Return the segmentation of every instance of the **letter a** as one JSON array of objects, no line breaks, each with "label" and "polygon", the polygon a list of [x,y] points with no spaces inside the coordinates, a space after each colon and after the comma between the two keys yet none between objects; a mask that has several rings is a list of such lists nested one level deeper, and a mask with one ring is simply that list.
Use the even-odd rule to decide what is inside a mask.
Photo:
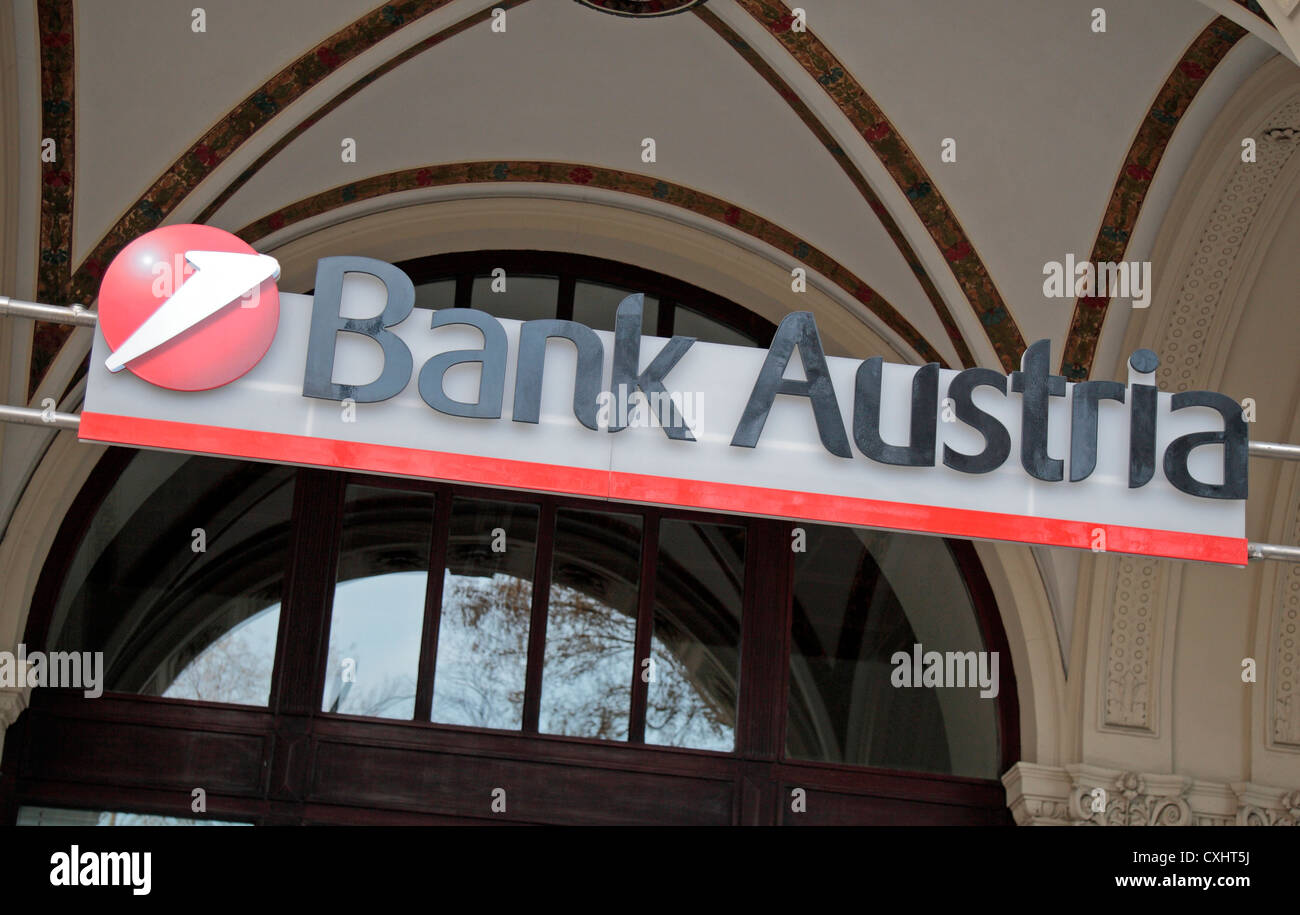
[{"label": "letter a", "polygon": [[[812,313],[807,311],[788,314],[779,326],[732,440],[731,446],[755,448],[777,394],[809,397],[820,439],[827,450],[839,457],[851,458],[851,452],[820,338]],[[797,345],[806,376],[804,381],[784,379],[785,369]]]}]

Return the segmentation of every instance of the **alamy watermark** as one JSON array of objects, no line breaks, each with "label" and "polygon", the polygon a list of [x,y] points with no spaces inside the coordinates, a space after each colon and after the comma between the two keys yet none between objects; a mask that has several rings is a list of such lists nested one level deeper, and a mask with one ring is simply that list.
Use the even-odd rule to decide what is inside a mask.
[{"label": "alamy watermark", "polygon": [[999,693],[998,653],[985,651],[949,652],[924,651],[921,643],[915,643],[911,652],[897,651],[891,657],[891,663],[894,667],[890,683],[897,688],[923,687],[938,688],[965,687],[980,687],[980,698],[995,698]]},{"label": "alamy watermark", "polygon": [[151,852],[127,852],[81,851],[78,845],[71,845],[69,852],[56,852],[51,857],[50,884],[56,886],[131,886],[133,895],[148,895],[151,890]]},{"label": "alamy watermark", "polygon": [[20,688],[49,687],[83,689],[85,698],[99,698],[103,691],[103,652],[27,652],[24,644],[19,644],[16,652],[0,651],[0,687]]},{"label": "alamy watermark", "polygon": [[702,420],[703,392],[654,391],[647,396],[642,390],[629,390],[628,384],[619,384],[617,392],[601,391],[597,398],[597,424],[602,428],[649,427],[655,425],[665,428],[686,428],[693,433],[699,430]]},{"label": "alamy watermark", "polygon": [[1134,308],[1147,308],[1150,303],[1152,288],[1152,264],[1148,261],[1118,262],[1076,262],[1073,254],[1067,254],[1064,261],[1048,261],[1043,266],[1043,295],[1048,298],[1101,297],[1130,299]]}]

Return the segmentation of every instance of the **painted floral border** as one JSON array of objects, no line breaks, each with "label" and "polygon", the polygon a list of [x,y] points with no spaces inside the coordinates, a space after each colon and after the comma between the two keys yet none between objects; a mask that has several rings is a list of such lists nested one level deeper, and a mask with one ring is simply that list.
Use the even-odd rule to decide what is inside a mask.
[{"label": "painted floral border", "polygon": [[1023,336],[966,232],[912,150],[864,88],[811,30],[793,32],[793,11],[780,0],[734,0],[748,14],[770,31],[819,84],[861,135],[903,191],[941,252],[978,317],[1005,371],[1017,369],[1025,346]]},{"label": "painted floral border", "polygon": [[[60,302],[89,301],[108,261],[126,242],[160,223],[214,168],[296,97],[340,65],[407,25],[452,0],[405,0],[384,5],[342,29],[277,74],[214,126],[162,175],[98,244],[74,274],[70,265],[74,171],[74,61],[72,0],[40,0],[38,7],[41,41],[42,133],[56,140],[59,159],[42,167],[41,253],[38,268],[38,299]],[[1005,367],[1014,367],[1024,340],[964,233],[906,144],[871,99],[810,32],[792,33],[792,15],[780,1],[737,0],[752,16],[764,23],[819,82],[855,125],[908,196],[950,264]],[[1169,135],[1199,86],[1245,30],[1220,16],[1201,34],[1175,69],[1147,117],[1117,182],[1093,259],[1119,259]],[[879,198],[808,108],[746,42],[705,9],[695,10],[780,93],[846,171],[913,268],[965,365],[971,355],[942,299]],[[486,9],[419,43],[364,76],[302,122],[244,172],[199,217],[207,218],[293,138],[380,76],[419,53],[482,20],[491,11]],[[1077,304],[1062,368],[1069,377],[1087,377],[1107,303],[1084,299]],[[811,264],[865,303],[919,352],[935,352],[927,340],[873,290],[866,301],[857,292],[867,285],[825,255],[826,269]],[[33,391],[69,333],[68,328],[37,323],[28,390]],[[775,232],[794,237],[750,213],[753,220]],[[527,0],[502,0],[501,7],[513,7]],[[804,242],[777,246],[794,253]]]},{"label": "painted floral border", "polygon": [[523,161],[481,161],[427,165],[374,176],[329,189],[287,205],[242,228],[237,234],[251,244],[297,222],[358,202],[415,189],[487,183],[527,183],[593,187],[638,196],[682,208],[737,229],[788,254],[813,268],[872,311],[926,361],[944,362],[932,345],[887,301],[867,283],[825,253],[785,229],[723,199],[648,175],[581,163],[527,160]]},{"label": "painted floral border", "polygon": [[[38,8],[42,50],[43,136],[63,136],[52,131],[65,124],[66,140],[58,143],[64,175],[45,173],[42,200],[41,265],[38,271],[37,299],[62,304],[92,300],[96,285],[114,254],[132,239],[158,225],[211,172],[290,103],[341,66],[404,27],[447,5],[453,0],[392,0],[340,29],[273,76],[216,123],[159,177],[97,244],[75,273],[70,273],[72,201],[72,122],[74,115],[73,0],[40,0]],[[29,379],[29,393],[34,391],[71,329],[39,324]]]},{"label": "painted floral border", "polygon": [[706,7],[695,8],[695,14],[730,45],[776,91],[835,160],[872,210],[910,268],[935,310],[964,367],[975,366],[974,358],[954,318],[924,266],[892,216],[862,173],[808,106],[793,89],[741,36]]},{"label": "painted floral border", "polygon": [[[1144,119],[1120,169],[1091,254],[1092,263],[1122,261],[1131,235],[1159,164],[1178,124],[1198,92],[1218,64],[1248,31],[1225,17],[1217,17],[1193,41],[1169,75]],[[1109,296],[1079,297],[1076,303],[1062,356],[1061,371],[1068,380],[1077,381],[1090,377],[1101,331],[1110,302]]]},{"label": "painted floral border", "polygon": [[1271,20],[1256,0],[1231,0],[1237,5],[1247,10],[1271,28],[1275,28]]},{"label": "painted floral border", "polygon": [[528,0],[501,0],[492,7],[480,10],[418,42],[366,73],[312,112],[267,149],[226,187],[195,218],[196,223],[206,223],[259,171],[302,134],[359,92],[402,64],[455,36],[489,20],[495,9],[507,10],[521,5]]},{"label": "painted floral border", "polygon": [[[38,301],[61,303],[73,301],[69,296],[75,166],[75,74],[74,13],[72,0],[41,0],[37,9],[40,47],[41,99],[41,136],[55,141],[55,162],[41,162],[40,243],[36,277]],[[36,323],[34,332],[29,373],[29,397],[71,330],[59,325]]]}]

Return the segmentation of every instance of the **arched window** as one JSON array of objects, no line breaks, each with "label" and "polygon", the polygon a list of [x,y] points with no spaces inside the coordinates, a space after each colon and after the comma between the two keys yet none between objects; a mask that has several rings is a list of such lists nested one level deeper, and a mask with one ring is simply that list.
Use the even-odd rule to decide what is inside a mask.
[{"label": "arched window", "polygon": [[[1015,761],[1015,684],[991,597],[970,545],[935,538],[170,454],[111,449],[66,518],[38,588],[25,637],[29,649],[104,652],[104,697],[41,689],[6,742],[5,770],[16,773],[7,818],[59,819],[53,808],[188,818],[190,785],[204,785],[211,819],[266,822],[391,822],[491,819],[491,786],[512,785],[507,819],[536,822],[782,822],[1009,822],[998,775]],[[425,258],[402,266],[416,279],[422,308],[471,305],[509,317],[569,316],[608,329],[617,302],[631,290],[653,297],[655,330],[769,341],[772,326],[728,302],[667,278],[595,260],[518,251]],[[996,691],[898,685],[898,653],[1000,656]],[[795,785],[811,798],[797,815],[784,800]],[[504,270],[505,290],[490,290],[496,268]]]},{"label": "arched window", "polygon": [[721,297],[662,274],[590,256],[550,252],[510,250],[484,251],[431,256],[399,263],[416,285],[416,308],[474,307],[499,317],[520,320],[540,318],[572,319],[595,329],[613,331],[616,306],[628,293],[644,293],[643,333],[666,337],[676,334],[692,336],[704,342],[767,347],[777,329],[770,321]]}]

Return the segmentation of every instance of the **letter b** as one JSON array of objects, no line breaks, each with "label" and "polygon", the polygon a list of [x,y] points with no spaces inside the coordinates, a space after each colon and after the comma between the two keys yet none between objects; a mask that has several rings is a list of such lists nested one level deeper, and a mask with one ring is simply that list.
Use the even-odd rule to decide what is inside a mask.
[{"label": "letter b", "polygon": [[[377,402],[389,399],[399,393],[409,381],[413,363],[411,354],[405,343],[388,329],[406,318],[414,307],[415,293],[411,279],[395,266],[376,259],[354,256],[320,258],[317,268],[315,292],[303,388],[303,396],[340,401],[350,398],[357,402]],[[384,364],[379,377],[369,383],[360,385],[334,383],[333,376],[337,336],[339,331],[362,334],[376,341],[383,348]],[[377,316],[362,319],[344,318],[340,315],[343,281],[345,273],[365,273],[378,279],[386,286],[387,298],[383,310]]]}]

